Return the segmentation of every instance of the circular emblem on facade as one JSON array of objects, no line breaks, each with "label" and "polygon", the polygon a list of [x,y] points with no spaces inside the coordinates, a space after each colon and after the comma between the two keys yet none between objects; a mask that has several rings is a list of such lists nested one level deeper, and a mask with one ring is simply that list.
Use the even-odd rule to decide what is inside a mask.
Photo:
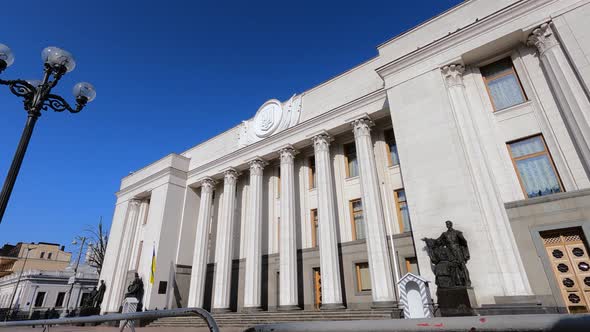
[{"label": "circular emblem on facade", "polygon": [[272,135],[280,124],[283,111],[282,108],[282,104],[277,100],[272,99],[268,101],[262,105],[256,114],[254,120],[254,132],[257,137],[264,138]]},{"label": "circular emblem on facade", "polygon": [[553,257],[558,258],[562,258],[564,254],[563,253],[561,250],[557,249],[553,250],[552,253]]},{"label": "circular emblem on facade", "polygon": [[572,252],[576,257],[582,257],[584,254],[584,250],[580,248],[577,247],[573,249]]},{"label": "circular emblem on facade", "polygon": [[561,272],[564,273],[569,271],[569,270],[568,266],[562,263],[561,263],[557,265],[557,269]]},{"label": "circular emblem on facade", "polygon": [[575,303],[579,303],[580,301],[580,297],[578,295],[574,294],[570,294],[569,293],[568,298],[570,301],[570,302]]},{"label": "circular emblem on facade", "polygon": [[581,271],[586,272],[590,270],[590,265],[586,262],[580,262],[578,265],[578,267]]},{"label": "circular emblem on facade", "polygon": [[562,282],[564,286],[569,287],[567,288],[572,287],[574,286],[574,282],[573,280],[569,278],[565,278]]}]

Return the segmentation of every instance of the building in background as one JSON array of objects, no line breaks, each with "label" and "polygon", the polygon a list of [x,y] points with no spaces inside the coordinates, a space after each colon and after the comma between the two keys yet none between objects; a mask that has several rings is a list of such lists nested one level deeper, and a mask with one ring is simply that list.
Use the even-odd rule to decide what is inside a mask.
[{"label": "building in background", "polygon": [[58,271],[64,270],[70,263],[72,253],[64,251],[65,247],[58,244],[42,242],[36,243],[22,243],[20,242],[15,245],[5,244],[0,250],[0,277],[6,276],[16,272],[20,272],[26,259],[26,263],[25,270]]},{"label": "building in background", "polygon": [[[79,265],[75,280],[74,287],[71,287],[74,275],[74,266],[69,266],[61,271],[51,271],[29,270],[24,272],[18,284],[18,289],[14,292],[18,279],[18,272],[0,279],[0,308],[11,309],[18,311],[19,318],[29,317],[36,311],[42,313],[49,309],[54,309],[58,312],[65,310],[73,311],[79,309],[82,304],[91,293],[98,283],[98,274],[95,268],[85,265]],[[70,287],[72,291],[68,307],[66,308],[68,301],[68,294]],[[11,307],[10,303],[13,293],[15,294]]]},{"label": "building in background", "polygon": [[[193,306],[222,311],[294,309],[394,308],[397,304],[396,281],[411,270],[432,282],[431,292],[435,300],[434,274],[422,239],[437,237],[445,230],[445,220],[451,219],[468,241],[471,257],[467,265],[480,314],[523,312],[523,308],[542,308],[546,311],[586,312],[590,310],[590,259],[588,255],[590,227],[590,0],[469,0],[378,46],[377,56],[284,102],[272,98],[261,106],[254,117],[182,153],[167,156],[121,179],[101,280],[108,284],[102,312],[118,312],[129,280],[136,271],[145,282],[144,307],[149,309]],[[154,252],[157,260],[153,284],[149,282]],[[193,124],[196,128],[216,119],[212,117]]]}]

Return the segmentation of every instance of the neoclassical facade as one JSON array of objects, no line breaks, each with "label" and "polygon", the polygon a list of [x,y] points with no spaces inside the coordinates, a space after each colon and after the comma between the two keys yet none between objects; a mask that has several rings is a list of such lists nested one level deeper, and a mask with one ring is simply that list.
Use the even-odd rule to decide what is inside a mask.
[{"label": "neoclassical facade", "polygon": [[[144,306],[149,309],[194,306],[219,311],[317,309],[394,308],[398,302],[397,281],[409,271],[431,282],[430,290],[435,300],[434,274],[422,238],[438,237],[445,229],[444,220],[452,220],[468,241],[471,255],[468,265],[478,307],[495,309],[527,304],[560,311],[587,312],[590,307],[590,279],[588,249],[590,223],[590,0],[469,0],[378,46],[378,55],[340,75],[284,101],[272,99],[262,105],[253,118],[182,153],[171,154],[121,179],[102,276],[107,286],[102,312],[118,311],[131,276],[137,271],[145,283]],[[148,283],[153,251],[157,258],[154,284]]]}]

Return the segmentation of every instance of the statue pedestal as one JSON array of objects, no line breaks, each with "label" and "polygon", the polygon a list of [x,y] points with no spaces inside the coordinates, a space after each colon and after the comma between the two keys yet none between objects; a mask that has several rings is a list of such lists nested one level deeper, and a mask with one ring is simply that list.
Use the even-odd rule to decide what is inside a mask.
[{"label": "statue pedestal", "polygon": [[[128,297],[124,299],[122,309],[122,313],[133,313],[137,312],[137,309],[139,301],[136,298],[132,297]],[[123,327],[125,323],[125,321],[121,321],[119,327]]]},{"label": "statue pedestal", "polygon": [[472,287],[464,287],[442,288],[437,288],[437,295],[438,305],[441,316],[445,317],[458,316],[472,316],[475,314],[473,308],[477,306],[473,289]]}]

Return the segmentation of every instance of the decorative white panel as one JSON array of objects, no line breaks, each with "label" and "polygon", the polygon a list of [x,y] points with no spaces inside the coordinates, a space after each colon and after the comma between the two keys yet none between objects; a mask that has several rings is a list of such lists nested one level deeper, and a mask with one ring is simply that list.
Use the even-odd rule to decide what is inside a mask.
[{"label": "decorative white panel", "polygon": [[240,147],[243,147],[271,136],[281,131],[294,126],[299,123],[301,108],[301,96],[293,95],[285,104],[275,99],[267,100],[259,109],[253,119],[247,120],[243,122],[239,129],[239,134],[238,138]]}]

